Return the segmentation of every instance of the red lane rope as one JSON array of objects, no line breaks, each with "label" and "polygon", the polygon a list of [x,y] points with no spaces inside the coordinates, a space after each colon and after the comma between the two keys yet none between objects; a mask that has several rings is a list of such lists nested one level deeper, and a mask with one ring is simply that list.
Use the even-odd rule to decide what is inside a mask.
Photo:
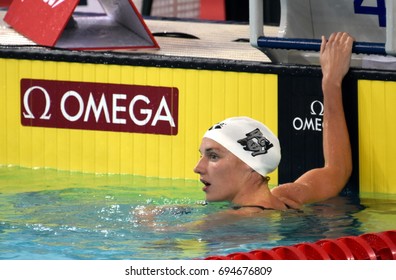
[{"label": "red lane rope", "polygon": [[290,246],[280,246],[269,249],[259,249],[248,252],[238,252],[223,256],[211,256],[204,258],[207,260],[396,260],[396,230],[392,230],[376,233],[368,233],[357,236],[348,236],[335,239],[324,239],[311,243],[304,242]]}]

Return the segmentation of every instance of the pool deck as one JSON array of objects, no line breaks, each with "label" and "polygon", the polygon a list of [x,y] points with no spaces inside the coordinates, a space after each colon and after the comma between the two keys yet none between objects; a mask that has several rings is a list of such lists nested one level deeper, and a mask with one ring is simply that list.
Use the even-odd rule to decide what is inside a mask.
[{"label": "pool deck", "polygon": [[[182,21],[157,19],[146,19],[145,21],[152,34],[162,34],[154,37],[160,46],[160,49],[152,50],[125,50],[119,51],[125,53],[144,53],[169,56],[185,57],[206,58],[244,61],[265,62],[271,62],[264,53],[250,45],[247,41],[249,37],[249,28],[248,24],[231,24],[215,22]],[[3,20],[6,11],[0,11],[0,45],[9,46],[36,46],[37,44],[18,33],[7,25]],[[278,29],[277,27],[270,26],[265,28],[270,36],[276,36]],[[185,34],[194,36],[200,39],[179,38],[173,34]]]}]

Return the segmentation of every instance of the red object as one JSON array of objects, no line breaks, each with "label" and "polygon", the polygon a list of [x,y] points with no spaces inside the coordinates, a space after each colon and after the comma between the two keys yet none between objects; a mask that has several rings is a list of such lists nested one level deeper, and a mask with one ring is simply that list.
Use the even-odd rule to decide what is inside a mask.
[{"label": "red object", "polygon": [[354,257],[351,251],[345,244],[336,242],[336,241],[328,239],[324,239],[317,241],[316,244],[322,247],[328,254],[332,260],[352,260],[355,258]]},{"label": "red object", "polygon": [[374,251],[377,257],[377,259],[382,260],[396,260],[396,245],[386,234],[382,233],[368,233],[360,236],[360,238],[364,239],[371,247]]},{"label": "red object", "polygon": [[21,124],[27,126],[95,130],[154,134],[177,135],[178,131],[178,89],[171,87],[160,87],[136,85],[62,81],[50,80],[21,79]]},{"label": "red object", "polygon": [[379,234],[382,234],[386,236],[391,239],[394,244],[396,244],[396,230],[392,230],[390,231],[386,231]]},{"label": "red object", "polygon": [[210,20],[225,20],[225,0],[201,0],[200,3],[200,17],[201,19]]},{"label": "red object", "polygon": [[262,249],[260,250],[254,250],[250,252],[250,253],[254,255],[260,260],[279,260],[281,259],[275,252],[271,250]]},{"label": "red object", "polygon": [[229,259],[225,256],[208,256],[210,257],[206,257],[205,260],[225,260]]},{"label": "red object", "polygon": [[359,237],[351,236],[346,236],[348,237],[343,237],[336,240],[337,242],[345,244],[351,251],[353,255],[356,260],[375,260],[377,259],[376,255],[374,251],[365,240]]},{"label": "red object", "polygon": [[41,0],[32,0],[28,1],[20,0],[13,0],[13,1],[4,19],[8,23],[17,31],[38,44],[48,46],[54,46],[60,36],[79,1],[80,0],[71,0],[67,1],[61,0],[57,0],[45,2]]},{"label": "red object", "polygon": [[237,252],[239,253],[234,253],[227,255],[227,260],[255,260],[259,259],[253,254],[249,253],[245,253]]},{"label": "red object", "polygon": [[92,50],[103,49],[117,49],[160,48],[146,25],[142,17],[131,0],[98,0],[107,14],[96,16],[71,16],[80,0],[14,0],[10,6],[4,20],[18,32],[38,44],[44,46],[83,50],[92,49]]},{"label": "red object", "polygon": [[12,0],[0,0],[0,7],[7,7],[11,4]]},{"label": "red object", "polygon": [[294,246],[298,249],[305,255],[308,260],[329,260],[331,259],[328,253],[320,246],[314,243],[301,243]]},{"label": "red object", "polygon": [[307,260],[306,256],[299,250],[295,247],[291,246],[280,246],[272,249],[274,251],[279,255],[282,260]]},{"label": "red object", "polygon": [[319,240],[314,243],[300,243],[293,246],[281,246],[270,249],[261,249],[255,250],[245,253],[234,253],[224,257],[220,256],[207,257],[206,259],[231,260],[330,260],[396,260],[396,230],[391,230],[378,233],[369,233],[358,236],[348,236],[339,238],[334,240],[330,239],[325,239]]}]

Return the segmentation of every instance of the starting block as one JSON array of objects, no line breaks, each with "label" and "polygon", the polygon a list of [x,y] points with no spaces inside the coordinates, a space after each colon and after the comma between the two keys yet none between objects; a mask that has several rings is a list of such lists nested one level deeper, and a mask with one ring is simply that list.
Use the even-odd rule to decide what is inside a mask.
[{"label": "starting block", "polygon": [[139,12],[131,0],[98,0],[106,14],[96,16],[84,14],[72,15],[79,1],[80,0],[32,0],[28,1],[20,0],[13,0],[4,19],[4,20],[18,32],[31,40],[41,46],[83,50],[118,49],[160,48],[152,35]]}]

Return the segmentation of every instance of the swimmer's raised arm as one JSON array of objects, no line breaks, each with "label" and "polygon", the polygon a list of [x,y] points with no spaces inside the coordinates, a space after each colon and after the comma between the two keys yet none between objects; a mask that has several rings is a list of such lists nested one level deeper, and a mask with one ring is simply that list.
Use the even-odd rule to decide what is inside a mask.
[{"label": "swimmer's raised arm", "polygon": [[272,193],[291,207],[295,207],[304,204],[324,200],[337,195],[347,183],[352,171],[352,167],[351,150],[349,136],[343,109],[341,84],[344,77],[349,70],[352,50],[353,38],[347,33],[339,32],[341,33],[334,33],[330,36],[328,42],[323,36],[320,52],[320,61],[323,75],[322,82],[322,86],[324,101],[323,130],[323,142],[324,166],[307,172],[300,177],[293,183],[285,184],[273,189]]}]

